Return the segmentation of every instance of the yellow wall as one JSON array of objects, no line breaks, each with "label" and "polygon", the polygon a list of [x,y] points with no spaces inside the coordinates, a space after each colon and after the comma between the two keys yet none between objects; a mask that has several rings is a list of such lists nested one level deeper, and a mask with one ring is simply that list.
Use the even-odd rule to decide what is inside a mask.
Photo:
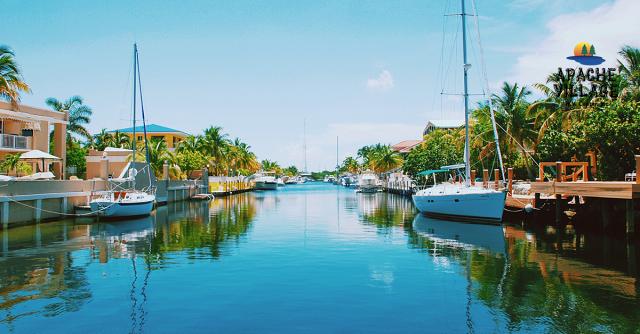
[{"label": "yellow wall", "polygon": [[[178,142],[184,140],[185,136],[181,134],[175,133],[147,133],[147,139],[150,140],[154,137],[163,137],[166,143],[168,148],[175,148]],[[140,133],[136,133],[138,140],[142,140],[144,134]],[[129,139],[133,137],[132,133],[126,133],[129,137]],[[174,145],[174,137],[175,139],[176,145]]]}]

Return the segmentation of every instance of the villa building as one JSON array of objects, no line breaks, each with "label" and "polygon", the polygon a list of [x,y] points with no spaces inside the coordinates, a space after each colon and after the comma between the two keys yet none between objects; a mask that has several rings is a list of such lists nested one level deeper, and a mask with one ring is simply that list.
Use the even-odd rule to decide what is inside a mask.
[{"label": "villa building", "polygon": [[391,146],[391,149],[396,152],[403,154],[409,153],[413,148],[417,146],[423,142],[422,140],[405,140],[401,142]]},{"label": "villa building", "polygon": [[464,119],[460,120],[456,120],[452,119],[453,120],[429,120],[426,125],[423,131],[423,136],[424,136],[437,129],[442,129],[447,130],[463,128],[464,124]]},{"label": "villa building", "polygon": [[[169,150],[173,150],[176,146],[188,136],[188,134],[182,131],[155,124],[150,124],[146,126],[147,140],[150,140],[159,138],[165,141]],[[122,133],[127,134],[131,140],[133,137],[134,127],[130,127],[128,128],[118,129],[109,131],[109,133]],[[144,130],[143,126],[136,126],[135,129],[136,137],[136,141],[143,142]]]},{"label": "villa building", "polygon": [[31,107],[23,105],[18,106],[17,108],[6,102],[0,102],[0,160],[4,160],[7,155],[27,152],[31,150],[39,150],[43,152],[49,152],[50,142],[50,128],[53,128],[54,154],[62,160],[54,162],[54,166],[53,173],[60,179],[64,179],[65,164],[66,156],[66,130],[68,122],[68,114],[50,110]]}]

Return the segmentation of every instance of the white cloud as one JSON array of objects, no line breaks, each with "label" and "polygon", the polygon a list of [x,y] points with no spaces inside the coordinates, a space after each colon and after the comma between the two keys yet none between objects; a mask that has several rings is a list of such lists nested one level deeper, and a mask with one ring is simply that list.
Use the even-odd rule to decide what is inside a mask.
[{"label": "white cloud", "polygon": [[371,90],[384,91],[389,90],[394,87],[394,80],[392,75],[389,70],[384,70],[375,78],[371,78],[366,81],[366,87]]},{"label": "white cloud", "polygon": [[617,53],[622,46],[627,44],[636,46],[640,45],[640,21],[637,17],[637,13],[640,12],[640,1],[634,0],[617,0],[611,3],[600,6],[592,10],[561,15],[551,18],[546,25],[546,31],[542,32],[545,37],[537,41],[529,41],[524,45],[528,48],[519,57],[506,81],[514,81],[525,84],[530,84],[544,81],[549,74],[556,71],[558,67],[576,67],[576,63],[565,58],[572,55],[573,48],[578,42],[585,41],[594,44],[598,55],[607,60],[600,67],[616,67]]}]

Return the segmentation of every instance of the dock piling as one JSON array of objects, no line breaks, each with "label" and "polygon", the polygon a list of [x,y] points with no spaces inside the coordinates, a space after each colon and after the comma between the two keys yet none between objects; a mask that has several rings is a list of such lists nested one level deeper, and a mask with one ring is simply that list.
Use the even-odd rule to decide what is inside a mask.
[{"label": "dock piling", "polygon": [[475,185],[476,171],[474,168],[472,171],[471,169],[470,176],[471,179],[470,182],[473,187]]},{"label": "dock piling", "polygon": [[509,167],[507,171],[508,173],[508,192],[512,194],[513,178],[513,168]]},{"label": "dock piling", "polygon": [[499,188],[499,169],[494,169],[494,178],[495,190],[498,190]]},{"label": "dock piling", "polygon": [[483,169],[483,187],[486,188],[488,187],[489,171],[487,169]]},{"label": "dock piling", "polygon": [[[556,194],[555,197],[555,221],[556,223],[560,223],[562,216],[562,195],[560,194]],[[555,182],[557,183],[562,182],[562,177],[561,168],[562,162],[560,161],[556,161],[556,177]]]}]

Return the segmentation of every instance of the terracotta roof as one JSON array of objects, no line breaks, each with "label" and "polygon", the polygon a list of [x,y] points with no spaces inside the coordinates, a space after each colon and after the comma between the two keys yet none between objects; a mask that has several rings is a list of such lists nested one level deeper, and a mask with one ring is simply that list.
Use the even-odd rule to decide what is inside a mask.
[{"label": "terracotta roof", "polygon": [[423,140],[406,140],[391,146],[392,150],[393,150],[400,153],[408,153],[413,148],[423,142],[421,141]]}]

